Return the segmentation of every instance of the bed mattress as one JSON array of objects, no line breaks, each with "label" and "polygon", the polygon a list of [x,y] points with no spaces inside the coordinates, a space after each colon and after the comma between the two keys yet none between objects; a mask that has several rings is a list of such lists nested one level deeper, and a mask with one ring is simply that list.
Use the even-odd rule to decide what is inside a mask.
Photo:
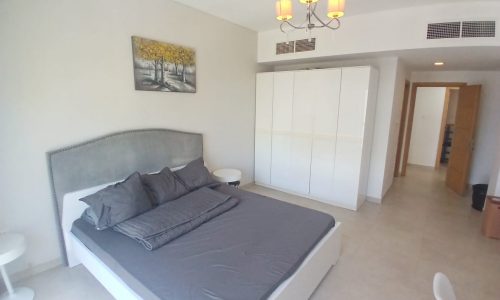
[{"label": "bed mattress", "polygon": [[265,299],[297,269],[310,251],[335,224],[333,217],[327,214],[241,190],[226,185],[222,185],[215,190],[238,197],[241,201],[238,206],[211,220],[192,231],[153,251],[148,251],[134,240],[111,229],[97,231],[88,223],[80,219],[74,222],[71,232],[143,299]]}]

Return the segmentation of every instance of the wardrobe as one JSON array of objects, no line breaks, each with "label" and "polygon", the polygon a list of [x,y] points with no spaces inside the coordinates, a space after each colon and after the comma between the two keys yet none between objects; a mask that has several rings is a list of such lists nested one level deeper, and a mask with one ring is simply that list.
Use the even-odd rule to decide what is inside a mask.
[{"label": "wardrobe", "polygon": [[256,78],[255,166],[255,180],[256,184],[311,198],[353,210],[358,209],[365,199],[367,186],[375,113],[378,78],[377,70],[369,66],[259,73]]}]

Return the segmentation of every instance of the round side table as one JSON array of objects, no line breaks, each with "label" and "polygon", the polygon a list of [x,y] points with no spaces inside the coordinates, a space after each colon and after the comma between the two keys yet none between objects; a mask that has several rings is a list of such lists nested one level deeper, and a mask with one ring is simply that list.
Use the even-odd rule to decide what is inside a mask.
[{"label": "round side table", "polygon": [[236,169],[219,169],[214,171],[213,172],[213,176],[216,181],[229,184],[230,185],[237,187],[239,186],[242,175],[241,171]]},{"label": "round side table", "polygon": [[34,298],[34,291],[28,288],[23,287],[17,288],[13,288],[5,268],[5,265],[13,261],[19,257],[25,252],[26,248],[26,244],[24,236],[19,234],[9,233],[4,234],[0,234],[0,270],[6,286],[7,292],[0,296],[0,300],[30,300]]}]

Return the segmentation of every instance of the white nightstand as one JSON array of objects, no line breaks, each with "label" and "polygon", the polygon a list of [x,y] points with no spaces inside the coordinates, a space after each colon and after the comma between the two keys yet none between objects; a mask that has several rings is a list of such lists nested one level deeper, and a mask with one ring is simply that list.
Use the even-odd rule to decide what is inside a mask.
[{"label": "white nightstand", "polygon": [[5,268],[5,265],[13,261],[19,257],[25,252],[26,248],[26,244],[25,239],[23,235],[10,233],[6,233],[4,234],[0,234],[0,270],[6,286],[7,292],[0,296],[0,300],[30,300],[34,298],[34,291],[28,288],[23,287],[14,289],[13,288]]},{"label": "white nightstand", "polygon": [[216,181],[229,184],[230,185],[238,187],[242,176],[242,172],[240,170],[234,169],[219,169],[212,172],[213,176]]}]

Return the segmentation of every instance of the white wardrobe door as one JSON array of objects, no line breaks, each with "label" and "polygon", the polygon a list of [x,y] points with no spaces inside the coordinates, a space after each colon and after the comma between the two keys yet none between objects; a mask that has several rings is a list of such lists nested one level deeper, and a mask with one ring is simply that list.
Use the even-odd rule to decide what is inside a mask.
[{"label": "white wardrobe door", "polygon": [[312,140],[314,104],[314,96],[311,92],[316,86],[315,81],[316,77],[312,71],[297,71],[295,74],[293,100],[292,123],[292,138],[291,142],[289,185],[287,189],[302,194],[309,194],[310,171]]},{"label": "white wardrobe door", "polygon": [[271,185],[288,190],[290,186],[290,169],[292,150],[292,121],[294,72],[280,72],[274,74],[274,88],[272,110],[272,145],[271,168]]},{"label": "white wardrobe door", "polygon": [[340,204],[353,209],[357,209],[358,198],[358,188],[360,176],[360,169],[362,157],[362,150],[366,108],[370,74],[370,69],[365,67],[353,67],[351,68],[343,68],[342,73],[341,94],[340,99],[337,138],[334,179],[334,200]]},{"label": "white wardrobe door", "polygon": [[310,195],[326,201],[336,202],[333,198],[333,187],[335,163],[335,152],[340,91],[341,79],[341,69],[331,69],[329,70],[317,70],[310,73],[314,78],[314,83],[310,90],[312,99],[314,99],[313,124],[313,136],[311,162],[310,189]]},{"label": "white wardrobe door", "polygon": [[274,73],[258,73],[256,79],[256,112],[255,135],[255,182],[259,183],[270,184],[271,172],[271,143],[272,125],[273,83]]}]

